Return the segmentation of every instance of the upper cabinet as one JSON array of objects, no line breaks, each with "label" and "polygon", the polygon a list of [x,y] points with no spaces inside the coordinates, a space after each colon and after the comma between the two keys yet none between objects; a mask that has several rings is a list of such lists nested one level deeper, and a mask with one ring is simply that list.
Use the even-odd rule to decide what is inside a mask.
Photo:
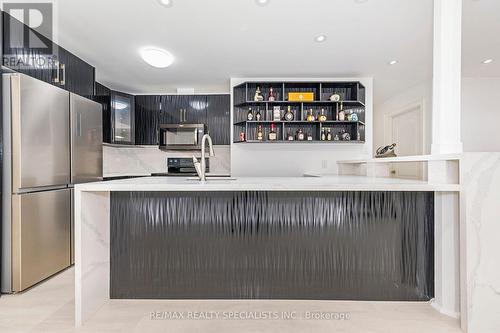
[{"label": "upper cabinet", "polygon": [[159,127],[161,107],[161,96],[155,95],[137,95],[135,98],[135,144],[142,145],[159,145]]},{"label": "upper cabinet", "polygon": [[207,97],[204,95],[166,95],[162,97],[162,101],[161,124],[180,124],[184,123],[195,124],[206,124],[207,116]]},{"label": "upper cabinet", "polygon": [[214,144],[219,145],[230,145],[230,95],[207,95],[207,126],[211,137]]},{"label": "upper cabinet", "polygon": [[135,114],[134,112],[135,108],[134,97],[135,96],[115,91],[111,91],[111,143],[120,144],[135,144],[135,120],[134,118]]},{"label": "upper cabinet", "polygon": [[3,41],[3,66],[54,85],[74,93],[87,97],[92,97],[94,91],[95,69],[90,65],[70,52],[54,43],[49,39],[6,13],[2,11]]},{"label": "upper cabinet", "polygon": [[96,82],[95,86],[95,90],[93,100],[101,104],[102,106],[102,112],[103,142],[111,143],[111,99],[111,90],[107,87],[97,82]]}]

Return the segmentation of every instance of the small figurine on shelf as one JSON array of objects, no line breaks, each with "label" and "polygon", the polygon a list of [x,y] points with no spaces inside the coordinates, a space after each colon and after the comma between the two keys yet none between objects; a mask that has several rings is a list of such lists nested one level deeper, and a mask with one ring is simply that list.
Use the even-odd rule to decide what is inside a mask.
[{"label": "small figurine on shelf", "polygon": [[313,113],[313,109],[311,108],[308,112],[307,117],[306,115],[306,119],[308,122],[312,122],[316,120],[316,118]]},{"label": "small figurine on shelf", "polygon": [[260,87],[261,86],[257,86],[257,87],[254,97],[254,101],[263,101],[264,99],[264,98],[261,92]]},{"label": "small figurine on shelf", "polygon": [[276,100],[276,98],[272,87],[270,87],[268,98],[269,99],[267,100],[272,102]]},{"label": "small figurine on shelf", "polygon": [[341,96],[339,94],[335,93],[331,95],[329,99],[331,100],[329,101],[335,102],[339,102],[341,100]]},{"label": "small figurine on shelf", "polygon": [[318,121],[323,122],[327,120],[327,117],[325,113],[325,111],[322,107],[320,114],[318,116]]},{"label": "small figurine on shelf", "polygon": [[333,141],[339,141],[340,139],[338,133],[336,133],[333,139]]}]

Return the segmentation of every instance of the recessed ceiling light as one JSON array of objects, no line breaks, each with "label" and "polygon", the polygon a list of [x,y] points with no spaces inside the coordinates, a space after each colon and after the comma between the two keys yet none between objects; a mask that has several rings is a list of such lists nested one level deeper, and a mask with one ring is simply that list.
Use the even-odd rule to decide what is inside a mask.
[{"label": "recessed ceiling light", "polygon": [[398,60],[391,60],[391,61],[387,63],[390,65],[394,65],[398,63]]},{"label": "recessed ceiling light", "polygon": [[354,2],[360,4],[368,2],[368,0],[354,0]]},{"label": "recessed ceiling light", "polygon": [[481,62],[484,64],[489,64],[493,62],[495,60],[493,59],[487,59]]},{"label": "recessed ceiling light", "polygon": [[162,5],[166,7],[172,7],[173,5],[173,0],[158,0],[158,2]]},{"label": "recessed ceiling light", "polygon": [[169,66],[173,63],[174,59],[173,55],[167,51],[159,48],[153,47],[145,47],[140,50],[140,54],[144,61],[150,65],[157,68],[165,68]]},{"label": "recessed ceiling light", "polygon": [[260,6],[265,6],[269,4],[270,0],[255,0],[256,4]]},{"label": "recessed ceiling light", "polygon": [[326,41],[327,37],[327,36],[323,34],[319,34],[321,35],[318,35],[315,37],[315,41],[319,43],[321,43],[325,41]]}]

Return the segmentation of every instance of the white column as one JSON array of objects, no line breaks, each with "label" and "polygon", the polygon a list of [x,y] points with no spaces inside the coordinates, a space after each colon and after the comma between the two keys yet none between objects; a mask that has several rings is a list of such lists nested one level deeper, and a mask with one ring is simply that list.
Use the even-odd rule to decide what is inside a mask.
[{"label": "white column", "polygon": [[460,126],[461,110],[461,42],[462,0],[434,0],[434,29],[433,78],[432,145],[432,154],[461,153],[463,149],[461,139]]}]

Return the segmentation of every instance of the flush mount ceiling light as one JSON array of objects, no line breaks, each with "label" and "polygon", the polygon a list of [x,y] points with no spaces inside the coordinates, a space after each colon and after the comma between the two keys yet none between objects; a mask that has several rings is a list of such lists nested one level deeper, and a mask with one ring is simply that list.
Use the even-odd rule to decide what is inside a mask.
[{"label": "flush mount ceiling light", "polygon": [[153,47],[145,47],[140,50],[140,54],[144,61],[150,65],[157,68],[164,68],[169,67],[173,63],[174,59],[173,55],[167,51],[159,48]]},{"label": "flush mount ceiling light", "polygon": [[487,59],[483,61],[482,60],[482,64],[489,64],[493,62],[495,60],[493,59]]},{"label": "flush mount ceiling light", "polygon": [[362,4],[368,2],[368,0],[354,0],[355,3]]},{"label": "flush mount ceiling light", "polygon": [[172,7],[173,5],[173,0],[158,0],[159,3],[163,6],[168,7]]},{"label": "flush mount ceiling light", "polygon": [[269,4],[270,0],[255,0],[256,4],[260,6],[265,6]]},{"label": "flush mount ceiling light", "polygon": [[387,63],[390,65],[394,65],[398,63],[398,60],[392,60]]},{"label": "flush mount ceiling light", "polygon": [[316,42],[321,43],[325,41],[326,41],[327,37],[325,34],[319,34],[321,35],[317,35],[314,39]]}]

